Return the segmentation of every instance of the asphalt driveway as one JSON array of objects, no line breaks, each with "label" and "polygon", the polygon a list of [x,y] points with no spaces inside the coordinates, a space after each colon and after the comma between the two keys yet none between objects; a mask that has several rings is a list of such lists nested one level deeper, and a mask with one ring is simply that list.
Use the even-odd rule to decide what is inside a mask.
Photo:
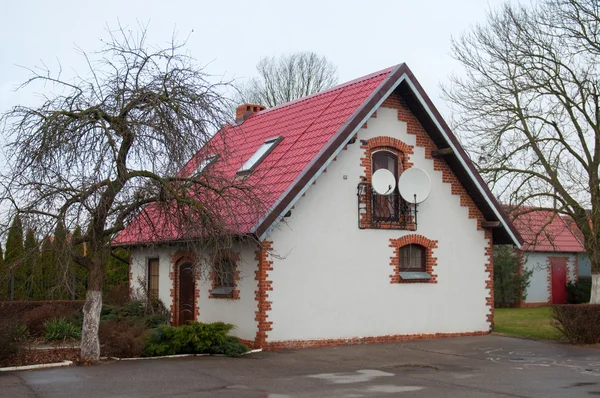
[{"label": "asphalt driveway", "polygon": [[490,335],[486,336],[418,341],[403,343],[257,353],[241,358],[208,357],[111,362],[89,367],[74,367],[0,374],[0,397],[256,397],[273,398],[296,397],[389,397],[393,396],[430,397],[578,397],[600,396],[600,350]]}]

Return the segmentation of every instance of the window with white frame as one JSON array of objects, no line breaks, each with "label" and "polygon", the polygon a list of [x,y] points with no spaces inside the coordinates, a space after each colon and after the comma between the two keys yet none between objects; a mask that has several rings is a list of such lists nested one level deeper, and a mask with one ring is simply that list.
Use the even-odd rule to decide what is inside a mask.
[{"label": "window with white frame", "polygon": [[265,141],[258,149],[242,166],[237,173],[238,175],[251,173],[269,154],[278,144],[284,137],[275,137]]}]

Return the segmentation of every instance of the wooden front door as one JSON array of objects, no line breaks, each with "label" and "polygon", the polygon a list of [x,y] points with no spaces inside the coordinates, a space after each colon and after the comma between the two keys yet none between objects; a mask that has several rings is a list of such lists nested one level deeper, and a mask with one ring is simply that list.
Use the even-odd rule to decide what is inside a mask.
[{"label": "wooden front door", "polygon": [[566,293],[567,273],[567,265],[568,257],[550,257],[550,264],[552,276],[552,304],[565,304],[567,295]]},{"label": "wooden front door", "polygon": [[193,264],[187,262],[179,265],[179,305],[178,324],[181,325],[185,324],[189,321],[193,321],[195,312],[195,281]]}]

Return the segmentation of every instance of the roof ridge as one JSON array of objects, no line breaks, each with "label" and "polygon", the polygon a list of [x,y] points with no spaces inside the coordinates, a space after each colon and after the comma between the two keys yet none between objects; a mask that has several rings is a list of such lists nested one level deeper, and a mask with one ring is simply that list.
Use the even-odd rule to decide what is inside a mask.
[{"label": "roof ridge", "polygon": [[251,117],[256,117],[267,114],[272,111],[282,109],[325,94],[338,90],[344,89],[352,85],[360,83],[364,81],[381,75],[390,72],[399,65],[395,65],[390,67],[356,78],[347,82],[342,83],[319,92],[311,94],[307,96],[303,97],[278,105],[253,114]]}]

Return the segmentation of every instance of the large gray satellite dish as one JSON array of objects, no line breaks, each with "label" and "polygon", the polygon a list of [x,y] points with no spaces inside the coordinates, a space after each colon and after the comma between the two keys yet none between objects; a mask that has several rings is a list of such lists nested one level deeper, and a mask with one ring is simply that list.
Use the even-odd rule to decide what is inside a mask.
[{"label": "large gray satellite dish", "polygon": [[372,178],[372,186],[376,193],[380,195],[389,195],[393,193],[395,189],[396,185],[396,179],[393,173],[386,169],[379,169],[373,173]]},{"label": "large gray satellite dish", "polygon": [[412,167],[402,173],[398,180],[398,186],[400,194],[405,201],[412,203],[420,203],[426,200],[430,193],[431,189],[431,181],[429,175],[423,169]]}]

